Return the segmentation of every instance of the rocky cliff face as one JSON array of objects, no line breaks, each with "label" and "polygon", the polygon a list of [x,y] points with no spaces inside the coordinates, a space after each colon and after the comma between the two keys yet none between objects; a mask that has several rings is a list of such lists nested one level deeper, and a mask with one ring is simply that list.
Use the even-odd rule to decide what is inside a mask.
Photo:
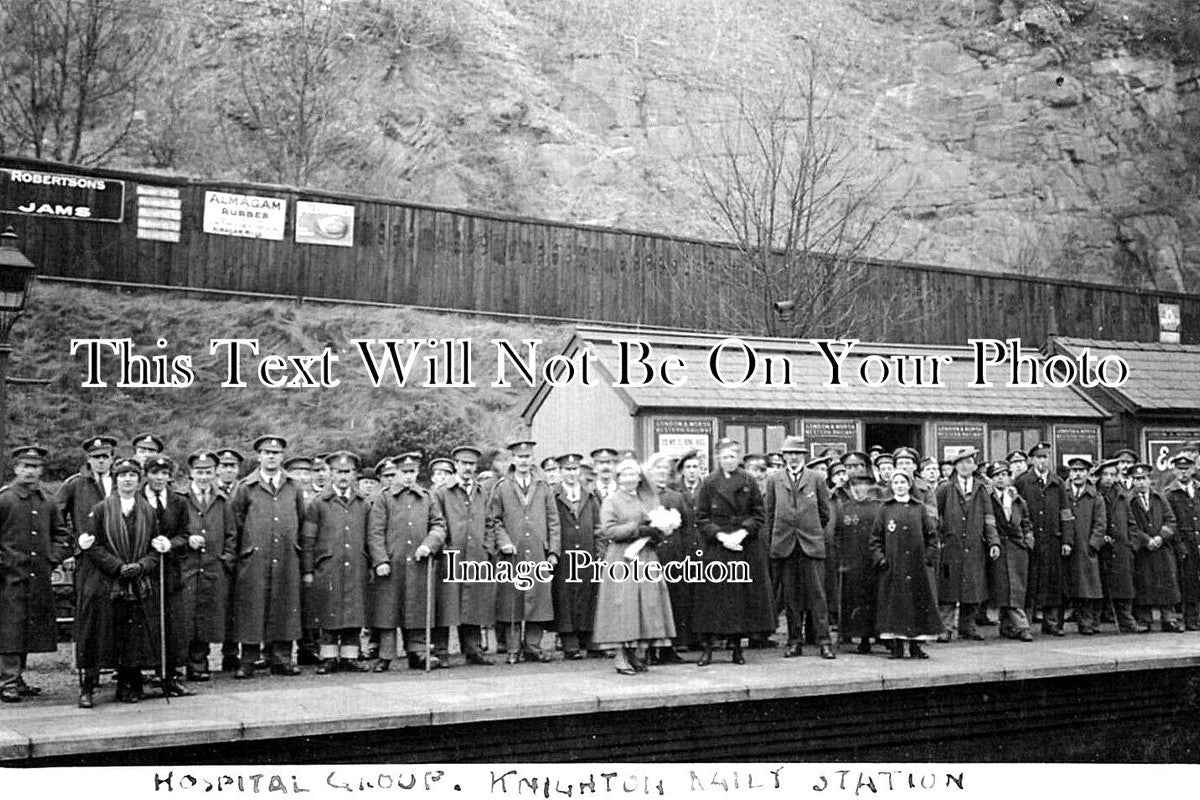
[{"label": "rocky cliff face", "polygon": [[1200,145],[1200,71],[1186,34],[1200,31],[1194,0],[753,0],[737,3],[658,0],[428,0],[426,10],[454,8],[455,47],[411,49],[384,69],[364,63],[360,82],[371,90],[360,106],[366,129],[377,129],[381,161],[349,166],[323,185],[572,221],[719,238],[690,175],[702,139],[737,123],[730,92],[737,87],[764,88],[797,79],[807,53],[819,54],[823,95],[832,99],[827,121],[846,133],[850,157],[884,179],[873,200],[886,214],[888,257],[977,269],[1063,276],[1195,292],[1200,285]]}]

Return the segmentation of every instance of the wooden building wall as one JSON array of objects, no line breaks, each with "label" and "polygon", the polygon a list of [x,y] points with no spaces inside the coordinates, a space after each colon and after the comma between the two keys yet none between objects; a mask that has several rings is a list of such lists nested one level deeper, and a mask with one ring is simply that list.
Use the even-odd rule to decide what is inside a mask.
[{"label": "wooden building wall", "polygon": [[[196,180],[105,170],[91,170],[22,159],[0,158],[0,166],[126,180],[124,222],[112,223],[11,214],[0,215],[0,224],[14,226],[27,255],[45,275],[414,305],[748,334],[757,332],[730,310],[757,301],[751,277],[735,284],[717,280],[716,264],[736,259],[728,245],[636,232],[565,224],[285,187]],[[880,303],[880,312],[851,334],[863,340],[961,344],[971,337],[1020,338],[1036,347],[1045,340],[1053,311],[1058,335],[1156,342],[1160,300],[1181,304],[1183,342],[1200,342],[1200,297],[889,262],[871,262],[869,293]],[[202,218],[206,190],[283,197],[289,202],[283,242],[203,233]],[[355,205],[354,247],[333,247],[294,243],[294,216],[297,198]],[[137,239],[137,184],[178,187],[183,205],[179,243]],[[883,305],[898,294],[915,321],[896,324]]]}]

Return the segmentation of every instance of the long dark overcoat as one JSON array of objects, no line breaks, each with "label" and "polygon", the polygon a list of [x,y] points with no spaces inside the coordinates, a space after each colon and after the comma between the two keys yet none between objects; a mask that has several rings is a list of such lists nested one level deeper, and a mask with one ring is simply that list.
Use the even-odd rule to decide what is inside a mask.
[{"label": "long dark overcoat", "polygon": [[[661,563],[695,561],[699,558],[696,554],[699,547],[693,504],[682,492],[670,487],[663,487],[658,490],[659,501],[664,508],[675,509],[680,515],[682,522],[679,528],[666,537],[655,549]],[[690,643],[692,636],[693,584],[680,580],[667,583],[677,641],[683,644]]]},{"label": "long dark overcoat", "polygon": [[1014,484],[1027,504],[1035,540],[1035,550],[1031,559],[1027,598],[1029,606],[1062,607],[1067,589],[1063,559],[1061,553],[1063,520],[1069,512],[1064,483],[1054,474],[1049,472],[1044,483],[1033,469],[1018,476]]},{"label": "long dark overcoat", "polygon": [[958,602],[974,604],[986,601],[989,595],[988,580],[989,548],[1000,544],[989,494],[982,481],[974,479],[969,496],[964,496],[956,477],[939,486],[935,492],[935,499],[940,546],[936,591],[939,603],[953,603]]},{"label": "long dark overcoat", "polygon": [[598,532],[601,501],[597,494],[580,488],[580,500],[576,503],[568,502],[564,486],[555,486],[554,495],[559,516],[562,545],[562,557],[556,567],[553,578],[553,595],[555,627],[559,633],[590,632],[593,625],[598,584],[593,582],[594,568],[574,569],[576,582],[569,582],[573,550],[595,559],[602,559],[604,555],[604,543]]},{"label": "long dark overcoat", "polygon": [[286,476],[273,493],[258,471],[243,480],[235,490],[232,505],[239,529],[238,563],[233,593],[235,626],[234,638],[241,643],[254,643],[295,640],[301,636],[300,587],[300,553],[299,532],[303,520],[304,504],[301,486]]},{"label": "long dark overcoat", "polygon": [[0,653],[53,652],[57,645],[55,605],[51,581],[53,567],[70,556],[72,549],[70,534],[55,504],[40,487],[15,484],[0,489]]},{"label": "long dark overcoat", "polygon": [[237,559],[237,526],[230,499],[213,487],[205,507],[201,508],[190,488],[181,489],[178,493],[186,508],[186,534],[203,536],[206,544],[200,551],[187,546],[181,557],[182,602],[182,630],[186,640],[201,642],[222,642],[225,635],[229,585]]},{"label": "long dark overcoat", "polygon": [[1063,543],[1071,545],[1072,551],[1065,564],[1068,594],[1073,599],[1099,599],[1104,597],[1100,574],[1100,549],[1104,543],[1104,535],[1107,528],[1106,505],[1092,485],[1085,485],[1077,498],[1073,487],[1067,487],[1067,496],[1072,518],[1063,523]]},{"label": "long dark overcoat", "polygon": [[880,572],[877,607],[877,628],[882,636],[903,638],[936,637],[943,630],[931,573],[937,550],[937,526],[923,504],[912,498],[902,503],[893,498],[882,502],[872,532],[870,546],[873,564],[878,566],[886,560],[887,568]]},{"label": "long dark overcoat", "polygon": [[[131,515],[113,527],[108,520],[120,516],[120,497],[115,491],[89,511],[89,533],[95,537],[95,543],[77,557],[77,588],[75,628],[76,663],[82,669],[117,667],[154,668],[160,663],[158,596],[160,555],[152,548],[151,541],[158,535],[157,518],[141,493],[137,493]],[[141,565],[142,575],[136,578],[120,578],[121,566],[133,563]]]},{"label": "long dark overcoat", "polygon": [[[534,477],[527,492],[521,492],[510,468],[508,475],[494,486],[490,501],[489,524],[493,528],[497,549],[511,543],[517,552],[509,558],[516,564],[545,561],[551,553],[561,554],[561,531],[558,512],[552,488],[544,480]],[[552,584],[534,580],[532,587],[524,591],[517,589],[512,582],[501,582],[497,588],[496,617],[497,622],[553,622],[554,616]]]},{"label": "long dark overcoat", "polygon": [[[447,540],[444,551],[457,551],[456,558],[459,563],[493,564],[497,555],[493,535],[487,524],[487,492],[478,481],[472,481],[470,494],[458,479],[454,479],[433,492],[439,503],[447,533]],[[490,626],[494,624],[496,585],[492,582],[459,583],[446,581],[447,601],[458,608],[459,625]]]},{"label": "long dark overcoat", "polygon": [[[77,540],[78,536],[88,531],[89,515],[93,507],[106,497],[96,475],[85,465],[80,471],[68,477],[59,488],[56,501],[60,514],[73,533],[73,540]],[[115,477],[112,482],[115,488]]]},{"label": "long dark overcoat", "polygon": [[[1173,540],[1176,534],[1175,517],[1169,504],[1158,492],[1150,490],[1145,504],[1136,492],[1129,497],[1130,513],[1130,538],[1134,553],[1134,570],[1135,604],[1145,606],[1172,606],[1181,602]],[[1149,541],[1156,536],[1162,536],[1162,545],[1156,550],[1149,550]]]},{"label": "long dark overcoat", "polygon": [[1027,588],[1030,554],[1035,546],[1035,542],[1027,507],[1021,496],[1013,489],[1010,511],[1006,514],[1002,499],[994,493],[990,496],[1000,544],[1000,557],[989,564],[990,582],[990,601],[999,607],[1024,608],[1026,604]]},{"label": "long dark overcoat", "polygon": [[1106,524],[1107,534],[1113,541],[1104,545],[1101,550],[1101,577],[1109,597],[1115,600],[1131,600],[1134,596],[1134,559],[1129,530],[1129,513],[1128,496],[1116,483],[1109,487],[1098,489],[1106,504]]},{"label": "long dark overcoat", "polygon": [[1175,547],[1181,596],[1184,603],[1200,603],[1200,486],[1193,486],[1193,496],[1189,497],[1185,486],[1176,480],[1164,494],[1170,505],[1175,516],[1177,529]]},{"label": "long dark overcoat", "polygon": [[[727,476],[720,469],[705,478],[697,494],[696,505],[697,521],[703,552],[701,559],[706,564],[718,562],[725,564],[731,577],[741,570],[750,576],[750,582],[702,582],[693,588],[693,631],[697,634],[735,635],[768,634],[774,631],[776,624],[770,580],[764,575],[759,576],[754,564],[768,548],[763,529],[765,518],[762,496],[752,478],[740,468]],[[732,551],[723,546],[715,534],[733,532],[743,528],[748,534],[742,542],[743,551]]]},{"label": "long dark overcoat", "polygon": [[[446,542],[446,530],[439,503],[432,493],[420,486],[407,488],[397,487],[386,491],[371,505],[367,535],[372,577],[367,585],[367,617],[369,626],[384,629],[424,629],[426,622],[429,570],[433,569],[433,606],[430,619],[434,627],[458,625],[458,609],[438,601],[442,598],[437,585],[439,580],[437,554],[441,552]],[[428,547],[434,555],[417,561],[416,552],[421,545]],[[380,578],[374,571],[381,564],[390,564],[390,576]]]},{"label": "long dark overcoat", "polygon": [[369,503],[352,488],[348,499],[343,499],[334,488],[328,487],[308,503],[301,533],[301,568],[303,574],[313,574],[313,581],[308,587],[305,624],[324,630],[359,629],[366,624],[366,586],[371,567],[367,544]]},{"label": "long dark overcoat", "polygon": [[862,500],[856,500],[848,492],[836,494],[831,522],[835,549],[841,571],[841,637],[869,637],[876,635],[877,573],[871,554],[870,543],[881,502],[873,493]]}]

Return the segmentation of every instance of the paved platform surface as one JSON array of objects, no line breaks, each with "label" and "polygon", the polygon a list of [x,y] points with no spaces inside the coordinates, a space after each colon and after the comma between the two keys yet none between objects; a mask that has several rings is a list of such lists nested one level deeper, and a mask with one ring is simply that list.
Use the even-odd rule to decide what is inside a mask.
[{"label": "paved platform surface", "polygon": [[728,651],[716,653],[712,666],[701,669],[692,664],[654,667],[640,676],[619,676],[607,659],[469,668],[454,658],[455,667],[426,674],[404,668],[381,674],[344,673],[317,677],[310,668],[298,677],[263,676],[244,682],[220,674],[207,684],[189,684],[198,694],[169,702],[153,696],[136,705],[113,703],[114,684],[108,681],[96,695],[97,707],[90,711],[75,708],[75,695],[65,687],[20,704],[0,706],[0,761],[153,748],[372,731],[396,728],[762,700],[1052,678],[1093,673],[1200,667],[1200,633],[1040,637],[1032,644],[997,639],[929,646],[929,661],[890,661],[880,648],[870,657],[843,651],[834,662],[820,659],[812,647],[800,659],[784,659],[780,649],[747,651],[746,666],[731,665]]}]

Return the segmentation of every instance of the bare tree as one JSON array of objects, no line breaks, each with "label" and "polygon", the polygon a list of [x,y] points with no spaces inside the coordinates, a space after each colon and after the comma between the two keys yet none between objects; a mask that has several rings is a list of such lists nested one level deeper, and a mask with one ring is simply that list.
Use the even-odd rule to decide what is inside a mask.
[{"label": "bare tree", "polygon": [[[896,205],[879,203],[892,172],[887,168],[871,172],[830,112],[836,92],[819,86],[820,63],[814,50],[809,49],[805,62],[783,83],[764,91],[739,90],[733,97],[734,118],[708,134],[692,128],[694,155],[687,169],[714,224],[733,246],[732,256],[707,266],[708,277],[730,301],[720,303],[723,326],[741,330],[800,337],[854,333],[881,312],[881,304],[896,303],[905,292],[879,284],[868,262],[885,254],[891,244],[883,224]],[[892,312],[911,317],[917,309],[899,306]]]},{"label": "bare tree", "polygon": [[131,3],[108,0],[0,0],[0,27],[5,45],[0,51],[0,144],[6,151],[31,152],[34,156],[84,164],[101,164],[125,142],[133,129],[139,89],[155,66],[162,21],[153,3]]},{"label": "bare tree", "polygon": [[301,186],[309,184],[317,171],[341,149],[345,132],[342,119],[350,84],[344,77],[346,34],[337,4],[329,0],[280,0],[269,7],[271,19],[265,20],[243,41],[239,73],[240,103],[225,112],[239,122],[247,138],[260,154],[272,180]]}]

